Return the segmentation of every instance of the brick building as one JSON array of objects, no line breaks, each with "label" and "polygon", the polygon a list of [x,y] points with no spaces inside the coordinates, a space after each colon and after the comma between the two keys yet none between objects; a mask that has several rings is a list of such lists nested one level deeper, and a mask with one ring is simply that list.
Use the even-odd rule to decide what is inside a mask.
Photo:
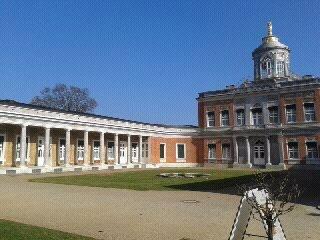
[{"label": "brick building", "polygon": [[240,87],[230,86],[223,90],[203,92],[197,97],[199,126],[173,126],[144,123],[96,115],[62,111],[6,100],[0,101],[0,173],[17,173],[50,172],[105,169],[112,168],[178,166],[201,166],[208,163],[214,166],[245,167],[259,166],[268,167],[284,167],[294,165],[313,165],[320,164],[319,156],[320,128],[320,79],[310,76],[299,77],[290,72],[290,49],[272,34],[272,26],[269,22],[267,36],[262,39],[262,44],[253,51],[254,71],[254,81],[245,81]]}]

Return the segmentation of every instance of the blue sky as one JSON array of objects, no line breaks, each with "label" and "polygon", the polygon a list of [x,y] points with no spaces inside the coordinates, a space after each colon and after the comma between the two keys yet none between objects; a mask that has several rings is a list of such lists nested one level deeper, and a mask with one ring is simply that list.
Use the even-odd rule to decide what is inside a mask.
[{"label": "blue sky", "polygon": [[230,84],[238,84],[245,78],[252,78],[253,74],[251,55],[252,50],[259,45],[266,32],[266,22],[272,19],[274,34],[292,49],[291,62],[294,73],[320,75],[319,61],[320,55],[319,41],[320,33],[320,1],[252,1],[177,0],[27,0],[2,0],[0,10],[0,99],[12,99],[27,103],[45,87],[61,83],[87,88],[100,105],[94,113],[146,122],[173,124],[197,124],[197,103],[195,99],[198,92],[220,89]]}]

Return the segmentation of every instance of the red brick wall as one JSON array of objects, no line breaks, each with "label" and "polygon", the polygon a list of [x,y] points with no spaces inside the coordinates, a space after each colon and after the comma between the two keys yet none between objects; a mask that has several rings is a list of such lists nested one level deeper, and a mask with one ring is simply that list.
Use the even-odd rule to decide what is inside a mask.
[{"label": "red brick wall", "polygon": [[200,128],[204,128],[205,126],[205,110],[204,103],[202,102],[198,102],[198,125]]},{"label": "red brick wall", "polygon": [[314,102],[315,106],[316,120],[316,121],[320,121],[320,89],[316,89],[315,92]]},{"label": "red brick wall", "polygon": [[166,145],[166,163],[176,163],[176,144],[179,143],[186,144],[186,163],[202,163],[203,161],[203,140],[199,139],[185,138],[159,138],[153,137],[151,140],[151,155],[153,163],[159,163],[160,161],[160,143],[165,143]]}]

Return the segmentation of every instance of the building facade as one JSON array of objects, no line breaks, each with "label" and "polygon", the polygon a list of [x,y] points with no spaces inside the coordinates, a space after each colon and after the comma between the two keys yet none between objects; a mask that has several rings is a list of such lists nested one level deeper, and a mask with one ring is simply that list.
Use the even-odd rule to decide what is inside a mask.
[{"label": "building facade", "polygon": [[281,167],[300,165],[315,166],[320,163],[319,156],[320,130],[320,79],[309,75],[301,77],[292,74],[290,70],[290,49],[272,34],[272,26],[269,22],[267,36],[262,39],[262,44],[252,52],[254,67],[254,81],[246,81],[238,87],[232,85],[223,90],[211,91],[200,93],[198,99],[198,126],[173,126],[144,123],[96,115],[62,111],[6,100],[0,101],[0,174],[13,173],[25,173],[54,172],[136,167],[181,167],[206,165],[232,167]]}]

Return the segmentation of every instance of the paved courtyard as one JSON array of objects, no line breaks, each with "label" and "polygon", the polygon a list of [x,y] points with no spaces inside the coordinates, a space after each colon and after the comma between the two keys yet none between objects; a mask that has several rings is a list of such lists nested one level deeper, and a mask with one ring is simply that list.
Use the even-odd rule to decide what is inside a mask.
[{"label": "paved courtyard", "polygon": [[[188,239],[227,239],[239,204],[240,197],[231,195],[214,193],[183,191],[147,191],[143,192],[130,190],[110,189],[88,187],[35,183],[27,182],[28,178],[38,177],[25,175],[23,176],[0,176],[0,218],[94,237],[98,239],[161,239],[171,240]],[[299,205],[295,211],[284,216],[281,220],[288,239],[319,239],[320,233],[320,212],[313,207]],[[249,225],[248,234],[245,239],[264,239],[264,230],[259,222],[252,220]],[[182,202],[185,200],[196,200],[198,203]]]}]

